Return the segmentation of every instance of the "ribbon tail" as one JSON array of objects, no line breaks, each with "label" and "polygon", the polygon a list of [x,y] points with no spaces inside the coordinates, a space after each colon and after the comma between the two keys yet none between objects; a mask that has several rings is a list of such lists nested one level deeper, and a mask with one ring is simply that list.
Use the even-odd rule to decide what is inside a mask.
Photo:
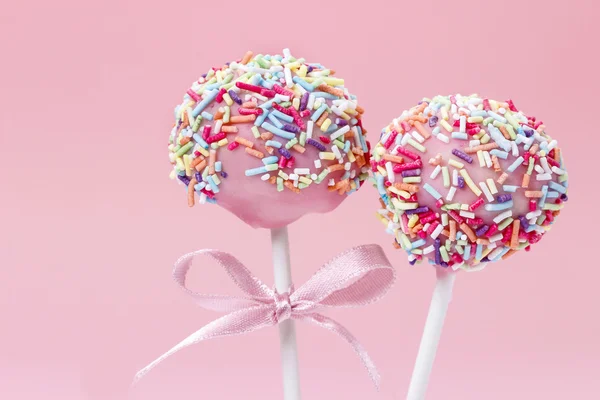
[{"label": "ribbon tail", "polygon": [[274,324],[269,315],[270,308],[263,306],[251,307],[253,308],[244,309],[230,313],[211,322],[192,334],[175,346],[142,369],[135,375],[132,386],[136,385],[142,377],[163,361],[175,353],[184,348],[203,341],[221,337],[240,335],[245,334]]},{"label": "ribbon tail", "polygon": [[307,320],[321,327],[329,330],[335,333],[351,345],[354,350],[367,370],[371,379],[376,387],[379,391],[380,385],[381,377],[374,363],[368,354],[366,350],[352,333],[342,325],[334,320],[320,314],[310,314],[301,316],[300,315],[299,319]]}]

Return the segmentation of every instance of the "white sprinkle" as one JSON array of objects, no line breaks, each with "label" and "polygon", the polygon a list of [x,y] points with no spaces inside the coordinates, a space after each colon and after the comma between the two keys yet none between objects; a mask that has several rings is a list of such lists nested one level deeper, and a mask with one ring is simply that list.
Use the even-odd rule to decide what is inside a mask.
[{"label": "white sprinkle", "polygon": [[312,138],[313,132],[314,121],[310,120],[307,123],[307,130],[306,128],[307,139],[308,139]]},{"label": "white sprinkle", "polygon": [[423,249],[423,254],[428,254],[434,251],[434,246],[432,245],[429,246]]},{"label": "white sprinkle", "polygon": [[310,93],[307,104],[307,109],[309,110],[313,110],[314,104],[316,99],[314,95]]},{"label": "white sprinkle", "polygon": [[551,174],[552,174],[552,171],[549,165],[546,157],[541,157],[540,160],[542,167],[546,173]]},{"label": "white sprinkle", "polygon": [[490,154],[488,151],[484,151],[483,154],[484,160],[487,167],[487,168],[491,168],[493,164],[491,159]]},{"label": "white sprinkle", "polygon": [[475,218],[475,214],[472,212],[461,210],[459,214],[459,215],[463,217],[472,219]]},{"label": "white sprinkle", "polygon": [[412,137],[408,134],[406,134],[402,136],[401,143],[402,146],[405,146],[411,138]]},{"label": "white sprinkle", "polygon": [[432,239],[435,239],[440,235],[444,228],[442,224],[439,224],[432,233],[431,236]]},{"label": "white sprinkle", "polygon": [[554,140],[550,141],[547,147],[548,151],[548,152],[555,148],[557,145],[557,140]]},{"label": "white sprinkle", "polygon": [[395,174],[393,170],[393,164],[389,161],[385,163],[385,165],[387,173],[388,180],[392,183],[396,182],[395,181]]},{"label": "white sprinkle", "polygon": [[494,200],[494,198],[491,193],[488,187],[485,182],[480,182],[479,185],[488,201],[489,202],[493,202]]},{"label": "white sprinkle", "polygon": [[450,139],[445,135],[441,133],[440,133],[435,137],[441,141],[447,144],[450,142]]},{"label": "white sprinkle", "polygon": [[432,135],[435,136],[437,136],[438,135],[440,131],[440,127],[438,126],[436,126],[432,131]]},{"label": "white sprinkle", "polygon": [[292,180],[298,180],[299,178],[299,176],[297,174],[293,173],[291,174],[289,174],[289,179]]},{"label": "white sprinkle", "polygon": [[449,222],[449,217],[447,213],[443,213],[441,216],[442,221],[442,225],[444,226],[448,226]]},{"label": "white sprinkle", "polygon": [[347,171],[349,171],[351,167],[351,163],[350,162],[346,162],[344,165],[344,169]]},{"label": "white sprinkle", "polygon": [[503,221],[503,220],[512,216],[512,210],[507,210],[497,215],[493,220],[494,223],[498,224]]},{"label": "white sprinkle", "polygon": [[332,141],[340,137],[350,130],[350,126],[348,125],[347,125],[343,127],[331,134],[330,138]]},{"label": "white sprinkle", "polygon": [[[313,173],[310,177],[312,179],[310,180],[316,181],[318,179],[318,175]],[[317,160],[315,161],[319,161],[321,160]]]},{"label": "white sprinkle", "polygon": [[[456,192],[456,187],[454,186],[453,185],[450,189],[446,198],[447,201],[452,201],[454,196]],[[446,214],[441,214],[444,215],[448,215]]]},{"label": "white sprinkle", "polygon": [[329,178],[328,185],[329,186],[335,186],[335,181],[332,177],[330,180]]},{"label": "white sprinkle", "polygon": [[535,171],[539,174],[544,174],[545,172],[543,168],[539,165],[535,165],[535,168],[534,166]]},{"label": "white sprinkle", "polygon": [[558,175],[564,175],[566,172],[563,170],[555,166],[554,165],[551,169],[552,171]]},{"label": "white sprinkle", "polygon": [[441,166],[439,165],[437,165],[433,171],[430,176],[431,179],[435,179],[439,174],[441,171]]},{"label": "white sprinkle", "polygon": [[477,146],[481,144],[480,140],[470,140],[469,142],[469,146],[472,147],[473,147]]},{"label": "white sprinkle", "polygon": [[536,180],[539,181],[547,181],[552,179],[552,178],[551,174],[540,174],[536,175]]},{"label": "white sprinkle", "polygon": [[462,133],[466,132],[466,115],[465,117],[464,115],[460,117],[460,132],[462,132]]},{"label": "white sprinkle", "polygon": [[502,115],[504,115],[506,113],[506,109],[502,107],[498,109],[498,113]]},{"label": "white sprinkle", "polygon": [[342,156],[339,149],[336,145],[332,145],[334,146],[331,146],[331,150],[334,154],[337,160],[338,159],[342,158]]},{"label": "white sprinkle", "polygon": [[321,168],[321,166],[322,164],[320,159],[318,159],[314,160],[315,169],[316,168]]},{"label": "white sprinkle", "polygon": [[417,132],[416,131],[412,131],[411,134],[419,143],[423,143],[425,140],[425,138]]},{"label": "white sprinkle", "polygon": [[291,70],[289,68],[285,67],[284,69],[284,73],[286,84],[287,87],[290,88],[294,85],[291,74]]},{"label": "white sprinkle", "polygon": [[489,241],[491,242],[495,242],[502,239],[503,238],[503,234],[502,233],[498,233],[489,237]]},{"label": "white sprinkle", "polygon": [[300,175],[309,175],[310,173],[310,169],[308,168],[295,168],[294,171],[295,174]]},{"label": "white sprinkle", "polygon": [[526,214],[525,218],[529,220],[530,219],[536,218],[541,215],[542,211],[543,210],[537,210],[530,212]]},{"label": "white sprinkle", "polygon": [[270,179],[270,174],[267,173],[263,175],[262,174],[261,179],[262,181],[266,181]]}]

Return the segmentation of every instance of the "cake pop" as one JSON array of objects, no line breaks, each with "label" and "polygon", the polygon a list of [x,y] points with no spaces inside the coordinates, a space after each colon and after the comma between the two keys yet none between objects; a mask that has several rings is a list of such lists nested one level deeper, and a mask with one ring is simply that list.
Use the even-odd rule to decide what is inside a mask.
[{"label": "cake pop", "polygon": [[308,212],[324,213],[333,210],[351,193],[357,190],[368,176],[369,148],[361,120],[363,109],[345,87],[343,79],[334,76],[334,71],[316,63],[310,63],[301,58],[294,58],[286,48],[282,55],[258,55],[248,52],[242,59],[208,71],[185,92],[182,103],[175,108],[175,122],[169,137],[169,155],[173,168],[171,177],[184,183],[188,189],[188,202],[191,207],[197,202],[219,204],[253,227],[274,228],[286,226]]},{"label": "cake pop", "polygon": [[486,262],[503,260],[520,250],[528,250],[548,231],[567,199],[568,177],[557,142],[548,135],[542,122],[517,109],[511,100],[504,102],[485,99],[476,95],[466,96],[455,95],[425,99],[393,121],[382,133],[381,139],[374,148],[371,163],[382,207],[377,215],[396,237],[395,246],[406,251],[411,265],[424,260],[441,268],[461,269],[470,271],[482,269]]},{"label": "cake pop", "polygon": [[424,399],[456,276],[458,270],[479,271],[491,262],[502,261],[521,250],[528,250],[549,230],[568,198],[568,175],[558,143],[547,134],[543,122],[519,110],[511,100],[497,101],[473,95],[469,96],[453,95],[424,99],[418,105],[403,113],[383,130],[380,140],[373,149],[371,163],[376,186],[380,196],[381,207],[377,215],[395,237],[394,246],[406,251],[410,265],[426,261],[435,266],[437,280],[407,396],[408,400]]}]

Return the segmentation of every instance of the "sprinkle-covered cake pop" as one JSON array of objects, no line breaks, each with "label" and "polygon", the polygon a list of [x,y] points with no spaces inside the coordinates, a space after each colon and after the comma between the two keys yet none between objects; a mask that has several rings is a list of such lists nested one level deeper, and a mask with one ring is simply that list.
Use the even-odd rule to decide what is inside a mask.
[{"label": "sprinkle-covered cake pop", "polygon": [[182,103],[175,108],[175,123],[169,138],[169,156],[173,166],[172,177],[187,185],[188,202],[191,207],[197,202],[219,204],[253,227],[274,228],[285,226],[309,212],[325,213],[335,209],[347,195],[357,190],[368,176],[369,150],[361,120],[363,110],[344,86],[344,80],[335,76],[333,71],[317,63],[310,63],[301,58],[294,58],[286,48],[282,55],[255,55],[250,51],[240,60],[210,70],[191,86],[184,95]]},{"label": "sprinkle-covered cake pop", "polygon": [[468,96],[454,95],[425,99],[416,106],[405,112],[383,130],[380,140],[372,151],[371,166],[382,206],[377,215],[395,237],[394,246],[406,250],[411,265],[427,259],[430,263],[443,268],[479,270],[488,262],[505,259],[519,250],[527,250],[547,232],[567,200],[568,177],[558,143],[548,135],[542,122],[516,108],[512,101],[496,101],[474,95]]}]

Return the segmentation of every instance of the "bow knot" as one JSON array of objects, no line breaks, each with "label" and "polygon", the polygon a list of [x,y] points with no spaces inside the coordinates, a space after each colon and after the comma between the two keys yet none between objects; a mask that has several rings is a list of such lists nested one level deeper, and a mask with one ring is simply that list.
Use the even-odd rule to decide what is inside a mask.
[{"label": "bow knot", "polygon": [[[393,284],[395,277],[394,271],[380,246],[374,245],[366,245],[353,248],[340,254],[324,265],[304,284],[294,291],[293,285],[288,291],[281,293],[265,285],[246,268],[243,264],[230,254],[215,250],[206,249],[184,255],[175,263],[173,277],[183,290],[194,299],[203,308],[228,313],[196,331],[136,374],[135,383],[162,361],[183,348],[199,342],[215,338],[243,334],[280,323],[290,318],[307,321],[334,332],[351,345],[358,355],[374,383],[378,388],[380,378],[376,368],[366,351],[354,336],[343,325],[317,312],[328,307],[351,307],[367,305],[381,298]],[[229,296],[197,293],[186,287],[186,276],[196,255],[205,255],[216,261],[228,274],[244,294],[240,296]]]},{"label": "bow knot", "polygon": [[292,305],[290,299],[291,289],[283,293],[279,293],[275,288],[274,293],[274,297],[273,295],[275,309],[274,314],[274,323],[277,324],[282,322],[290,318],[292,314]]}]

